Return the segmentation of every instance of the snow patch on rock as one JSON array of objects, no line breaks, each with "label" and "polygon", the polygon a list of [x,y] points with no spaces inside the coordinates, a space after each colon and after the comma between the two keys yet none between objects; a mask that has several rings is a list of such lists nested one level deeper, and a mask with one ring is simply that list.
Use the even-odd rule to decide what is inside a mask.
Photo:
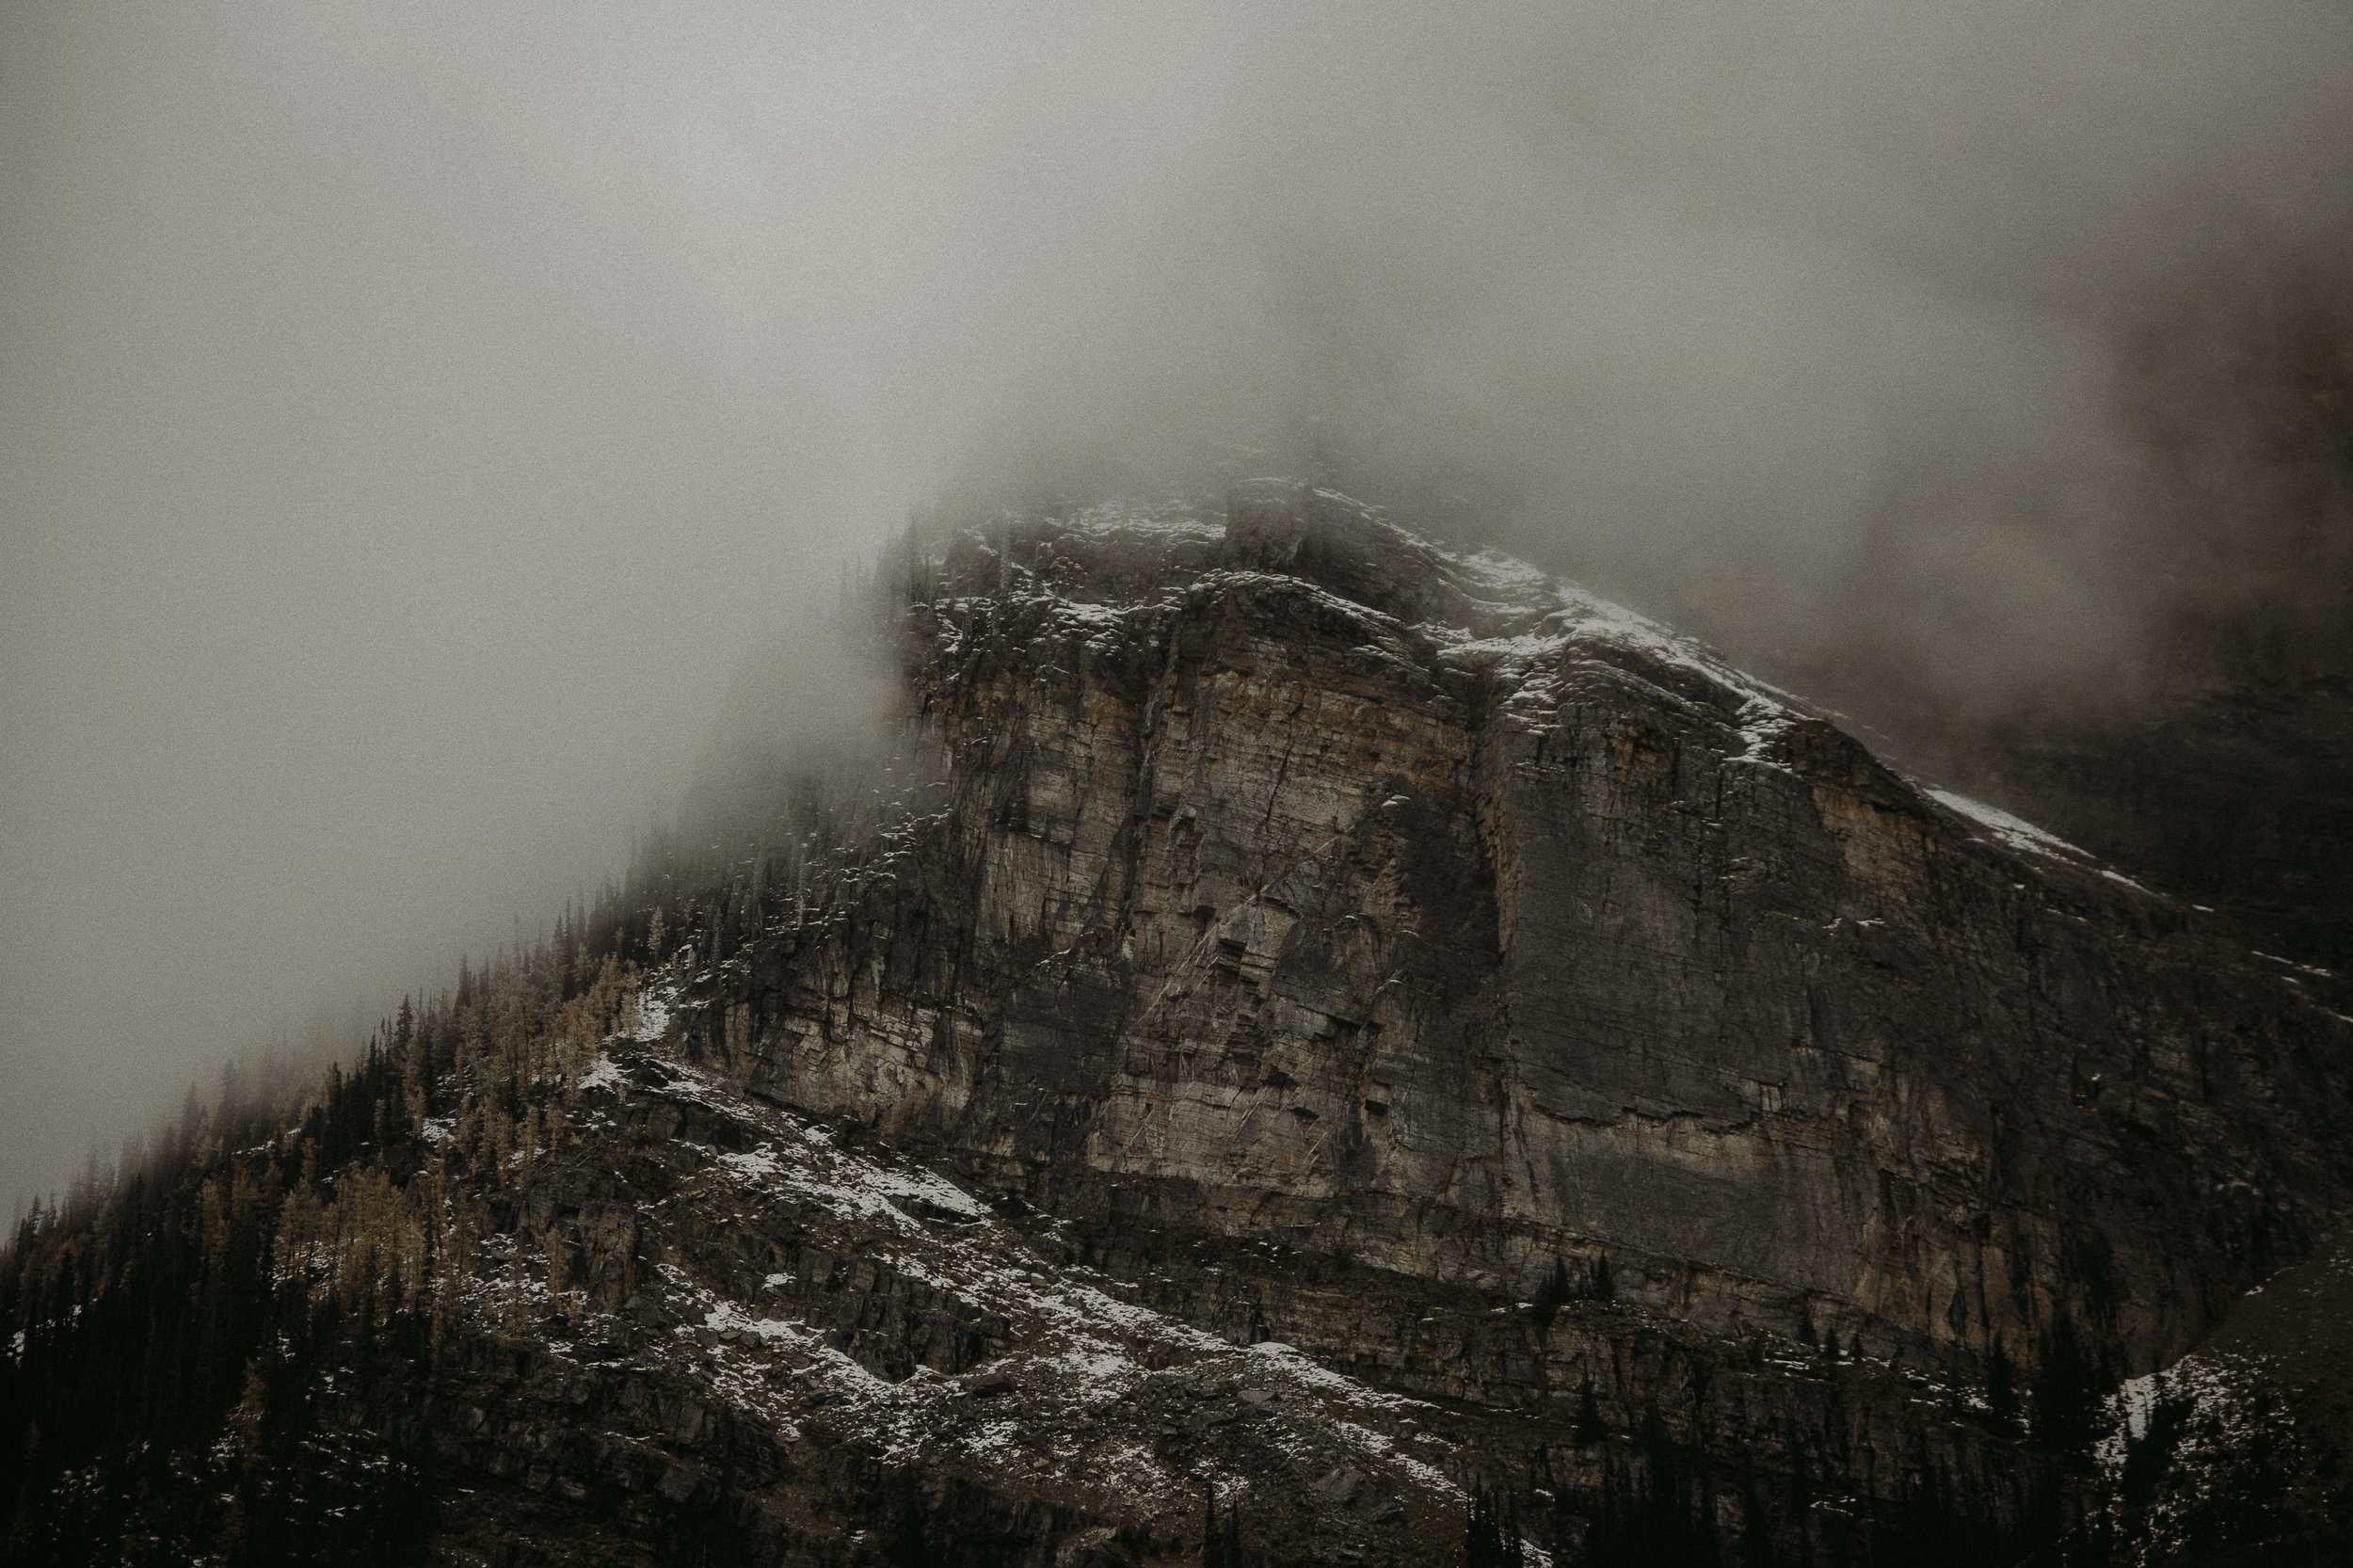
[{"label": "snow patch on rock", "polygon": [[2148,892],[2144,886],[2103,864],[2091,854],[2039,826],[2000,808],[1947,790],[1928,788],[1924,792],[1933,800],[1982,828],[1993,840],[2017,853],[2090,872],[2137,891]]}]

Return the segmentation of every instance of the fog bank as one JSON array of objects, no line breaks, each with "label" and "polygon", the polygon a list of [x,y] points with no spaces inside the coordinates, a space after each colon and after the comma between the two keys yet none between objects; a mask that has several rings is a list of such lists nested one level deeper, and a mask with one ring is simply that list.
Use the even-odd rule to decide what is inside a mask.
[{"label": "fog bank", "polygon": [[2344,605],[2353,11],[2280,3],[1486,5],[482,4],[176,3],[13,7],[0,23],[0,1191],[46,1188],[257,1039],[388,1005],[620,865],[632,829],[667,810],[724,720],[789,750],[809,709],[758,695],[836,679],[790,639],[913,507],[1306,467],[1697,626],[1741,657],[1862,667],[1954,706],[2129,692],[2162,664],[2184,608],[2265,601],[2325,640]]}]

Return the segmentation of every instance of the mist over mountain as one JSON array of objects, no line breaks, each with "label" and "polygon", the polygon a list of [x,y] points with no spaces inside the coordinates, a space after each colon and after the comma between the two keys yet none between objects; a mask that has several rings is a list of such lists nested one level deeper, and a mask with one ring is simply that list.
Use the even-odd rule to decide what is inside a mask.
[{"label": "mist over mountain", "polygon": [[1860,720],[2124,708],[2248,647],[2268,669],[2343,671],[2350,24],[2333,9],[2291,4],[2036,7],[1975,1],[1763,12],[1727,5],[1172,7],[203,5],[13,8],[0,27],[0,1188],[44,1192],[255,1046],[345,1050],[407,991],[536,930],[626,861],[631,834],[665,820],[719,733],[790,751],[808,711],[765,696],[840,686],[809,632],[910,511],[1222,486],[1270,470],[1335,478],[1457,538],[1499,543],[1689,626],[1779,677],[1797,670]]},{"label": "mist over mountain", "polygon": [[2249,947],[2242,925],[1993,805],[1908,776],[1817,710],[1652,619],[1496,550],[1452,546],[1323,484],[1261,476],[1209,499],[1042,505],[906,530],[824,640],[879,652],[880,727],[855,666],[788,660],[792,748],[745,725],[619,882],[384,1020],[356,1061],[194,1100],[140,1160],[30,1212],[0,1253],[0,1551],[29,1565],[383,1563],[1138,1568],[1554,1563],[1607,1568],[2111,1568],[2344,1558],[2353,1026],[2344,978]]}]

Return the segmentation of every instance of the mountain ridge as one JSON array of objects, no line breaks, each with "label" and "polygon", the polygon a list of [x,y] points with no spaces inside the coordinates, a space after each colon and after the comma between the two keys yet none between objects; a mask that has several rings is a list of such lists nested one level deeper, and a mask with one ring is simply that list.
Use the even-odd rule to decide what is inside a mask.
[{"label": "mountain ridge", "polygon": [[[2353,1176],[2334,1139],[2353,1028],[2309,977],[2261,965],[2186,906],[1989,808],[1928,791],[1801,704],[1642,618],[1495,553],[1448,551],[1333,490],[1273,479],[1237,487],[1221,510],[1176,504],[1030,513],[910,542],[884,574],[911,725],[885,785],[801,813],[752,860],[643,879],[536,954],[390,1026],[365,1064],[291,1122],[261,1106],[184,1132],[180,1163],[19,1233],[0,1305],[17,1328],[0,1428],[23,1483],[7,1539],[31,1560],[99,1560],[76,1541],[150,1539],[155,1560],[867,1563],[1207,1561],[1220,1507],[1255,1561],[1455,1561],[1491,1496],[1486,1545],[1566,1562],[2107,1561],[2241,1508],[2249,1489],[2205,1467],[2191,1496],[2106,1387],[2177,1362],[2257,1282],[2325,1256]],[[70,1402],[102,1320],[199,1385],[167,1401],[135,1380],[76,1437]],[[153,1278],[204,1304],[192,1322],[137,1316]]]}]

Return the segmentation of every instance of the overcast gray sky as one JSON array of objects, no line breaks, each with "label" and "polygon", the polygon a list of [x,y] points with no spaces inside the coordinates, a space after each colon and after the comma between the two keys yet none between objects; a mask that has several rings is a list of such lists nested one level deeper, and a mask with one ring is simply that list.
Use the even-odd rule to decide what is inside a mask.
[{"label": "overcast gray sky", "polygon": [[2336,0],[2008,0],[1379,5],[359,3],[194,0],[97,6],[19,2],[0,19],[0,1192],[54,1184],[243,1047],[432,982],[621,861],[630,827],[672,801],[745,650],[782,635],[907,510],[1006,476],[1231,464],[1313,435],[1374,475],[1489,497],[1491,535],[1749,648],[1817,653],[1899,626],[1906,656],[1961,695],[2138,659],[2165,578],[2269,569],[2258,517],[2213,507],[2276,482],[2244,405],[2282,360],[2344,344],[2353,28]]}]

